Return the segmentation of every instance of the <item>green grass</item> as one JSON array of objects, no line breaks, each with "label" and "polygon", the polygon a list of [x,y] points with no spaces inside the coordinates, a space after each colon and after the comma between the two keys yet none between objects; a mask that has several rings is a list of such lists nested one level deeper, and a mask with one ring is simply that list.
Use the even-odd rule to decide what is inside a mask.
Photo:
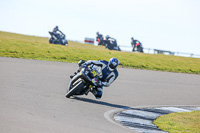
[{"label": "green grass", "polygon": [[161,129],[170,133],[200,133],[200,111],[192,111],[192,112],[174,113],[169,114],[165,115],[163,115],[157,118],[154,122],[154,124],[158,126]]},{"label": "green grass", "polygon": [[108,60],[112,57],[116,57],[119,59],[121,67],[126,67],[140,69],[154,70],[174,72],[191,73],[196,74],[200,74],[200,59],[198,58],[179,57],[177,56],[157,54],[158,55],[139,53],[121,52],[117,51],[113,51],[106,49],[102,46],[95,46],[87,44],[83,44],[69,41],[69,46],[56,45],[52,44],[54,45],[48,43],[48,38],[32,36],[22,35],[13,33],[3,32],[0,31],[0,56],[5,57],[32,59],[40,60],[55,61],[75,63],[82,59],[87,60],[96,60],[101,59]]}]

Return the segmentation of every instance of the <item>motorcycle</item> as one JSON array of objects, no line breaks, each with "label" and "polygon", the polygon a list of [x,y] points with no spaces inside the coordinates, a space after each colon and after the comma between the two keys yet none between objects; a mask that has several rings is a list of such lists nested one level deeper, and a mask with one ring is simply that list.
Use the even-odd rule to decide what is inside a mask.
[{"label": "motorcycle", "polygon": [[136,43],[136,48],[137,50],[136,51],[143,53],[143,47],[141,43],[139,42]]},{"label": "motorcycle", "polygon": [[88,95],[89,92],[93,92],[91,91],[97,86],[101,86],[101,83],[100,78],[102,74],[101,68],[95,65],[91,65],[81,69],[71,80],[69,84],[68,91],[67,89],[66,97],[69,98],[72,96],[77,95]]},{"label": "motorcycle", "polygon": [[109,49],[110,50],[114,50],[121,51],[121,50],[117,44],[117,43],[116,39],[112,38],[108,38],[110,39],[107,39],[105,43],[105,47]]},{"label": "motorcycle", "polygon": [[67,46],[68,45],[68,41],[65,39],[65,35],[61,32],[61,34],[57,33],[54,33],[49,31],[49,33],[51,36],[50,40],[49,38],[49,43],[52,44],[57,44],[66,45]]}]

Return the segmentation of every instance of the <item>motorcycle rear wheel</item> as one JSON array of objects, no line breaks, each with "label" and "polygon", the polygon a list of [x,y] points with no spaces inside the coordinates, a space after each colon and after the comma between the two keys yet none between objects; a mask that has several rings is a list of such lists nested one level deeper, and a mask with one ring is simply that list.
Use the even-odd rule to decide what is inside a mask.
[{"label": "motorcycle rear wheel", "polygon": [[83,88],[84,84],[83,81],[80,81],[79,83],[75,85],[72,89],[69,89],[71,90],[67,92],[66,97],[69,98],[75,94],[76,94],[76,92]]}]

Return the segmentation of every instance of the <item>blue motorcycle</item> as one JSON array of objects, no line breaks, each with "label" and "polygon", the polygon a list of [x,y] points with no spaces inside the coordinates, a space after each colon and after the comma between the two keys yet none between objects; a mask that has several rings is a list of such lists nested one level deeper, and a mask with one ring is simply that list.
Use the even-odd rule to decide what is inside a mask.
[{"label": "blue motorcycle", "polygon": [[105,42],[105,47],[109,49],[110,50],[114,50],[121,51],[120,47],[117,45],[117,40],[113,38],[107,38]]},{"label": "blue motorcycle", "polygon": [[61,31],[57,29],[57,31],[50,32],[49,30],[49,33],[51,36],[49,40],[49,43],[52,44],[57,44],[66,45],[67,47],[68,43],[68,42],[65,37],[65,34],[61,32]]}]

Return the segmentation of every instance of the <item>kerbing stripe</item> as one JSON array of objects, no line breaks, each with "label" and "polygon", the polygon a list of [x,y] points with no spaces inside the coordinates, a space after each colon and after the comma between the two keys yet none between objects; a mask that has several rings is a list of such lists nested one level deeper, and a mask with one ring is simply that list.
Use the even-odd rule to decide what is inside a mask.
[{"label": "kerbing stripe", "polygon": [[163,108],[159,108],[157,109],[164,110],[165,110],[173,112],[188,112],[192,110],[190,110],[181,108],[173,107],[161,107]]},{"label": "kerbing stripe", "polygon": [[153,124],[153,121],[158,117],[162,115],[171,113],[176,112],[189,112],[195,110],[200,110],[200,107],[158,107],[156,108],[131,108],[129,109],[116,114],[115,113],[114,119],[124,126],[128,127],[130,129],[135,130],[140,132],[149,133],[165,133],[167,132],[163,131]]}]

